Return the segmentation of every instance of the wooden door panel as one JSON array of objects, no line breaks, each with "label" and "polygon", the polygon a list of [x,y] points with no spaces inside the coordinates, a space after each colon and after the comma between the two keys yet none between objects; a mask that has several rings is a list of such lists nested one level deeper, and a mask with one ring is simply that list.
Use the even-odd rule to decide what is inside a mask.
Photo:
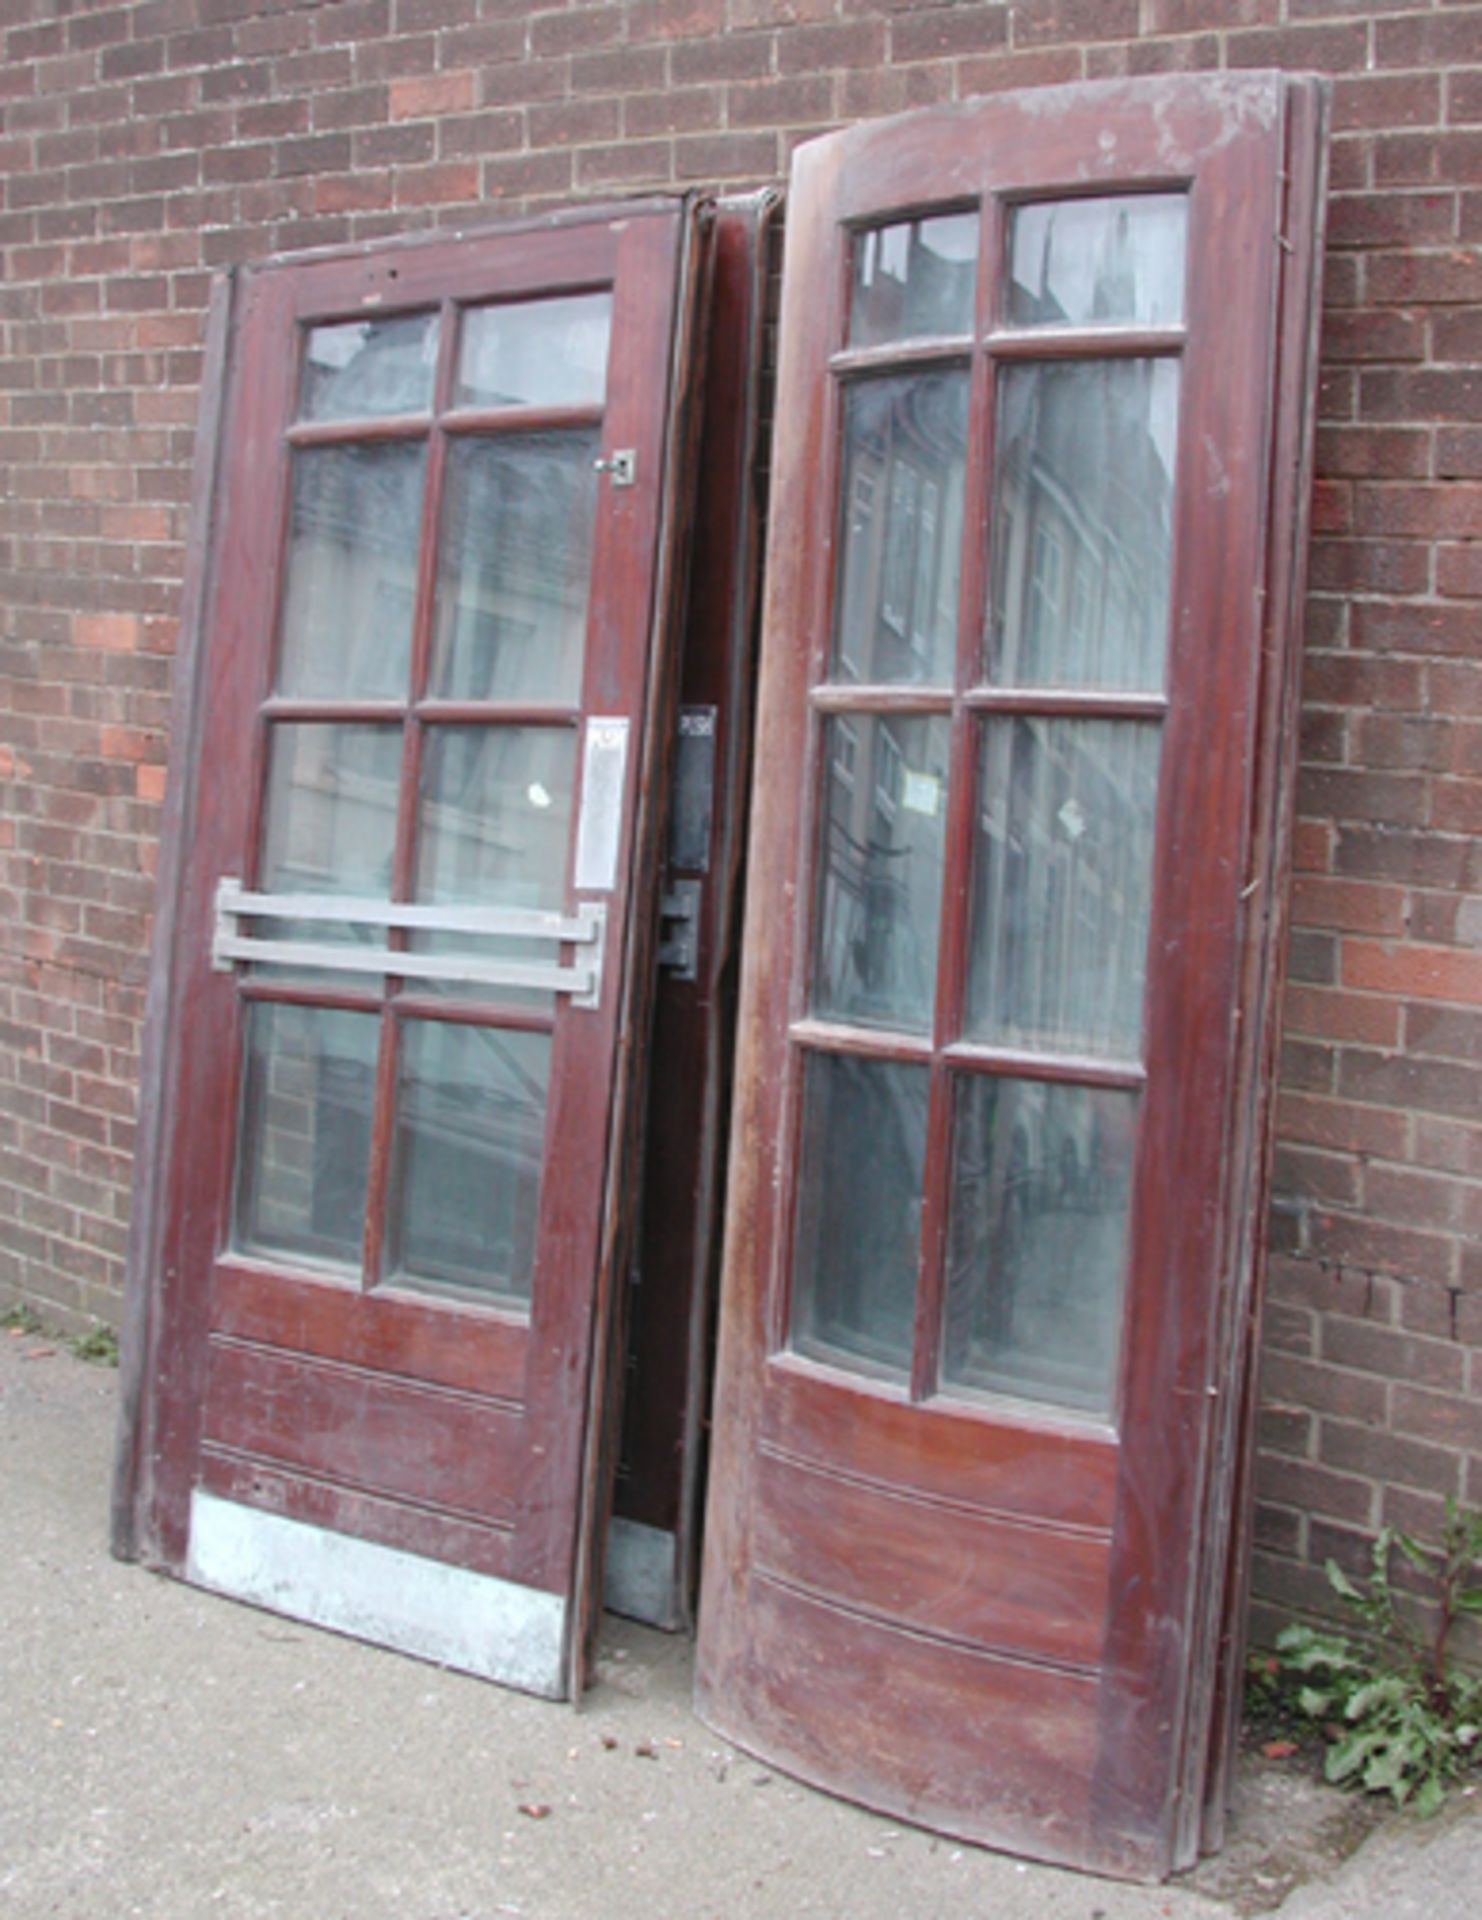
[{"label": "wooden door panel", "polygon": [[879,1485],[863,1485],[764,1449],[758,1464],[753,1555],[757,1574],[891,1626],[930,1632],[949,1640],[1094,1670],[1104,1637],[1109,1557],[1108,1536],[1018,1524],[959,1502],[932,1502]]},{"label": "wooden door panel", "polygon": [[202,1445],[198,1486],[205,1492],[234,1505],[303,1522],[315,1528],[369,1542],[505,1582],[517,1577],[512,1560],[513,1529],[510,1523],[486,1518],[473,1521],[438,1509],[417,1507],[400,1497],[389,1497],[351,1488],[334,1481],[314,1479],[264,1460],[218,1451],[209,1440]]},{"label": "wooden door panel", "polygon": [[342,1285],[305,1278],[285,1278],[224,1257],[215,1267],[212,1332],[224,1337],[514,1402],[523,1398],[527,1340],[526,1329],[494,1317],[386,1295],[349,1295]]},{"label": "wooden door panel", "polygon": [[1109,1436],[1031,1425],[1007,1425],[983,1412],[936,1404],[929,1416],[905,1401],[885,1398],[859,1385],[804,1372],[791,1356],[779,1355],[770,1362],[759,1431],[762,1443],[782,1453],[928,1499],[951,1499],[986,1513],[1033,1518],[1070,1527],[1109,1530],[1114,1515],[1118,1450]]},{"label": "wooden door panel", "polygon": [[1256,1275],[1242,1216],[1264,1208],[1263,1155],[1251,1151],[1253,1022],[1269,1033],[1279,920],[1265,897],[1279,866],[1293,730],[1266,724],[1295,652],[1289,525],[1272,525],[1270,478],[1298,468],[1310,404],[1324,109],[1316,83],[1243,74],[1111,83],[969,102],[827,137],[797,152],[788,220],[757,753],[769,772],[754,812],[697,1697],[719,1732],[876,1807],[1044,1857],[1154,1878],[1193,1858],[1209,1731],[1200,1714],[1214,1655],[1233,1455],[1217,1445]]},{"label": "wooden door panel", "polygon": [[436,1488],[436,1505],[458,1515],[511,1524],[515,1514],[520,1461],[528,1441],[520,1407],[299,1357],[213,1340],[209,1384],[203,1419],[203,1442],[373,1493],[430,1504],[429,1489]]},{"label": "wooden door panel", "polygon": [[[987,1792],[997,1797],[996,1841],[1045,1859],[1074,1860],[1085,1818],[1100,1687],[1095,1676],[1006,1661],[971,1647],[891,1627],[833,1607],[756,1574],[749,1579],[743,1602],[755,1649],[724,1676],[727,1696],[746,1719],[748,1748],[805,1778],[865,1804],[878,1803],[881,1767],[888,1767],[895,1785],[890,1811],[946,1833],[981,1836],[981,1803]],[[1004,1754],[1014,1754],[1012,1787],[1005,1787]]]}]

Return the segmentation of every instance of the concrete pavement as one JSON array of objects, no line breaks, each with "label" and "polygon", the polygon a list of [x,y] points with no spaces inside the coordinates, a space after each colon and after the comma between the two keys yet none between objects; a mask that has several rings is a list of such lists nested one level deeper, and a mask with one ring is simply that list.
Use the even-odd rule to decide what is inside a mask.
[{"label": "concrete pavement", "polygon": [[1243,1775],[1230,1848],[1190,1878],[1160,1889],[1134,1888],[1021,1863],[904,1828],[795,1785],[716,1740],[690,1713],[688,1644],[609,1620],[600,1681],[577,1713],[315,1631],[111,1562],[104,1542],[117,1375],[82,1364],[41,1337],[0,1335],[0,1914],[5,1920],[254,1919],[313,1920],[794,1920],[1041,1920],[1213,1920],[1270,1911],[1287,1920],[1475,1920],[1482,1911],[1482,1794],[1458,1801],[1437,1822],[1373,1821],[1363,1806],[1270,1765]]}]

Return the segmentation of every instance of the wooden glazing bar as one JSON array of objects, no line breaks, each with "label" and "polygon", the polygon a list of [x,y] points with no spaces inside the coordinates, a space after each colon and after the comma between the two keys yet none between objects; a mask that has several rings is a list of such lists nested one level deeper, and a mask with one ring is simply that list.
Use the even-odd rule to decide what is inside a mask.
[{"label": "wooden glazing bar", "polygon": [[424,724],[502,725],[528,727],[575,727],[581,718],[580,709],[572,706],[528,704],[504,701],[461,701],[427,698],[417,701],[414,711],[418,721]]},{"label": "wooden glazing bar", "polygon": [[973,343],[968,336],[946,336],[939,338],[906,339],[875,346],[841,349],[830,355],[829,371],[841,377],[912,371],[918,368],[936,368],[946,364],[964,364],[972,357]]},{"label": "wooden glazing bar", "polygon": [[400,1033],[390,1008],[383,1006],[375,1077],[363,1231],[361,1285],[366,1292],[380,1284],[387,1227],[389,1165],[392,1149]]},{"label": "wooden glazing bar", "polygon": [[948,689],[892,684],[866,686],[847,683],[817,685],[811,690],[810,699],[815,710],[823,714],[852,713],[951,714],[954,697]]},{"label": "wooden glazing bar", "polygon": [[[966,977],[977,778],[976,728],[971,713],[959,702],[953,707],[942,895],[934,1004],[934,1058],[929,1099],[921,1239],[911,1374],[912,1398],[926,1400],[936,1389],[942,1336],[945,1254],[952,1179],[953,1079],[939,1051],[959,1032]],[[954,679],[959,693],[976,679],[983,650],[992,509],[992,475],[996,420],[992,364],[980,355],[972,364],[967,445],[975,454],[967,462],[959,568]],[[1004,239],[1003,206],[991,198],[985,202],[980,225],[975,294],[976,325],[986,331],[996,314]]]},{"label": "wooden glazing bar", "polygon": [[552,1011],[534,1007],[502,1005],[496,1000],[453,1001],[408,990],[397,995],[392,1003],[397,1017],[404,1020],[416,1019],[452,1025],[549,1034],[555,1027],[555,1017]]},{"label": "wooden glazing bar", "polygon": [[285,438],[290,447],[301,448],[425,439],[432,428],[432,418],[426,412],[400,416],[297,422],[286,428]]},{"label": "wooden glazing bar", "polygon": [[1013,688],[977,686],[963,694],[964,705],[976,712],[1113,720],[1160,721],[1167,715],[1168,702],[1164,694],[1124,693],[1108,690],[1072,688]]},{"label": "wooden glazing bar", "polygon": [[800,1048],[837,1053],[844,1053],[912,1064],[928,1064],[932,1056],[931,1042],[927,1036],[915,1036],[808,1017],[794,1021],[789,1028],[789,1036]]},{"label": "wooden glazing bar", "polygon": [[944,1049],[944,1059],[954,1068],[981,1073],[1108,1088],[1138,1090],[1146,1081],[1146,1070],[1138,1063],[1087,1056],[996,1047],[958,1040]]},{"label": "wooden glazing bar", "polygon": [[988,355],[1000,360],[1044,360],[1143,357],[1173,357],[1182,353],[1186,336],[1183,328],[1136,329],[1117,327],[1087,328],[1025,327],[992,331],[983,342]]},{"label": "wooden glazing bar", "polygon": [[262,717],[269,722],[293,722],[351,724],[402,724],[406,709],[402,702],[382,700],[338,701],[307,698],[287,698],[275,695],[270,697],[261,708]]},{"label": "wooden glazing bar", "polygon": [[524,406],[449,410],[439,421],[440,430],[449,435],[481,434],[491,436],[495,435],[549,433],[600,426],[603,416],[603,407],[595,405],[578,406]]},{"label": "wooden glazing bar", "polygon": [[333,1011],[377,1013],[381,1008],[384,999],[379,991],[340,986],[320,986],[311,982],[275,980],[269,977],[246,975],[236,983],[242,1001],[308,1007]]}]

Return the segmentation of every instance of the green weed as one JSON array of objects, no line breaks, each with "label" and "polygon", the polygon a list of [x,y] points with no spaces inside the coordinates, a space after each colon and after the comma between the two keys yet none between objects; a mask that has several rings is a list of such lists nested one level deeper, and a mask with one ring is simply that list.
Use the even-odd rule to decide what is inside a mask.
[{"label": "green weed", "polygon": [[[1482,1585],[1469,1584],[1482,1569],[1482,1513],[1467,1512],[1450,1500],[1438,1543],[1430,1546],[1395,1528],[1385,1527],[1373,1543],[1369,1576],[1353,1582],[1332,1559],[1326,1564],[1329,1583],[1362,1625],[1362,1639],[1304,1625],[1288,1625],[1277,1638],[1276,1652],[1283,1669],[1300,1681],[1295,1697],[1298,1710],[1320,1726],[1329,1742],[1323,1767],[1329,1781],[1387,1794],[1427,1815],[1439,1809],[1449,1788],[1482,1758],[1482,1679],[1454,1663],[1447,1643],[1458,1618],[1482,1614]],[[1391,1580],[1396,1556],[1416,1574],[1417,1604],[1400,1603]]]}]

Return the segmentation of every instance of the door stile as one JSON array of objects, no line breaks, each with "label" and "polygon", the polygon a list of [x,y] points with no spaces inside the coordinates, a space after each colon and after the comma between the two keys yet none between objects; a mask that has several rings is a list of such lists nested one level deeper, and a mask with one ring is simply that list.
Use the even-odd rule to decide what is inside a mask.
[{"label": "door stile", "polygon": [[[169,1175],[165,1155],[175,1124],[179,1034],[172,1017],[182,968],[175,936],[184,909],[183,854],[190,841],[200,773],[192,750],[206,683],[200,637],[213,596],[214,544],[209,536],[224,481],[226,447],[224,380],[239,283],[229,269],[212,277],[206,320],[202,373],[202,405],[196,435],[189,510],[190,524],[206,535],[188,544],[172,683],[172,725],[153,926],[158,957],[149,974],[143,1036],[135,1188],[130,1218],[127,1266],[130,1273],[160,1273]],[[137,1285],[125,1291],[122,1322],[119,1411],[110,1507],[110,1550],[120,1560],[157,1556],[150,1518],[156,1507],[155,1464],[159,1454],[157,1410],[149,1388],[159,1362],[166,1306],[155,1289]]]},{"label": "door stile", "polygon": [[[1109,1831],[1143,1832],[1172,1866],[1178,1813],[1173,1787],[1187,1763],[1183,1743],[1169,1754],[1167,1727],[1187,1731],[1190,1644],[1201,1598],[1195,1579],[1212,1407],[1220,1391],[1214,1347],[1219,1224],[1217,1210],[1174,1205],[1181,1192],[1223,1191],[1231,1109],[1240,916],[1226,904],[1242,866],[1259,654],[1254,583],[1263,577],[1267,529],[1268,403],[1262,398],[1272,332],[1279,231],[1279,155],[1265,142],[1209,156],[1190,189],[1188,288],[1175,477],[1168,713],[1163,725],[1150,938],[1163,952],[1148,972],[1144,1091],[1135,1175],[1119,1420],[1122,1466],[1111,1570],[1113,1593],[1151,1584],[1158,1606],[1111,1611],[1104,1653],[1105,1686],[1090,1804],[1091,1821]],[[1247,298],[1232,315],[1226,292],[1229,223],[1251,206],[1236,230],[1261,239],[1239,263]],[[1130,1416],[1169,1392],[1172,1420],[1159,1426]],[[1207,714],[1217,714],[1229,749],[1211,754],[1204,733]],[[1211,539],[1204,500],[1214,491],[1224,500],[1217,539]],[[1210,1274],[1204,1289],[1180,1287],[1181,1274]]]},{"label": "door stile", "polygon": [[[1282,632],[1300,632],[1307,580],[1307,522],[1314,464],[1315,410],[1311,403],[1321,327],[1327,172],[1328,95],[1318,83],[1293,85],[1287,103],[1278,306],[1279,393],[1270,462],[1270,566],[1263,607],[1262,693],[1256,751],[1262,775],[1254,796],[1250,837],[1253,857],[1244,888],[1259,933],[1247,943],[1246,1000],[1253,1011],[1242,1032],[1241,1099],[1246,1121],[1236,1195],[1268,1192],[1274,1141],[1276,1071],[1288,928],[1301,648],[1281,649]],[[1209,1644],[1196,1669],[1205,1680],[1210,1738],[1197,1758],[1203,1769],[1199,1831],[1192,1831],[1194,1782],[1186,1789],[1179,1858],[1219,1849],[1223,1841],[1242,1703],[1254,1506],[1253,1461],[1262,1302],[1255,1282],[1265,1263],[1269,1215],[1247,1203],[1238,1214],[1229,1260],[1229,1365],[1219,1421],[1215,1483],[1211,1496],[1211,1570],[1201,1572],[1201,1588],[1224,1595],[1218,1623],[1211,1609],[1204,1625]]]},{"label": "door stile", "polygon": [[[640,751],[629,771],[635,797],[625,812],[629,838],[623,857],[632,898],[617,937],[625,971],[620,1003],[614,1010],[625,1097],[611,1103],[595,1289],[587,1325],[587,1382],[575,1522],[570,1653],[572,1691],[580,1697],[595,1663],[621,1426],[626,1350],[626,1284],[638,1244],[643,1112],[656,984],[662,845],[669,800],[669,744],[674,738],[679,699],[688,520],[700,440],[704,360],[698,320],[709,284],[715,237],[713,205],[689,197],[674,235],[625,233],[622,245],[636,254],[632,279],[648,298],[651,325],[664,325],[671,347],[660,427],[647,441],[622,435],[630,393],[643,394],[635,368],[624,368],[614,399],[610,380],[602,454],[610,460],[627,445],[654,447],[647,537],[656,555],[647,590],[642,682],[634,698]],[[661,274],[656,240],[663,243],[665,267]],[[631,564],[635,548],[629,542],[624,557]]]}]

